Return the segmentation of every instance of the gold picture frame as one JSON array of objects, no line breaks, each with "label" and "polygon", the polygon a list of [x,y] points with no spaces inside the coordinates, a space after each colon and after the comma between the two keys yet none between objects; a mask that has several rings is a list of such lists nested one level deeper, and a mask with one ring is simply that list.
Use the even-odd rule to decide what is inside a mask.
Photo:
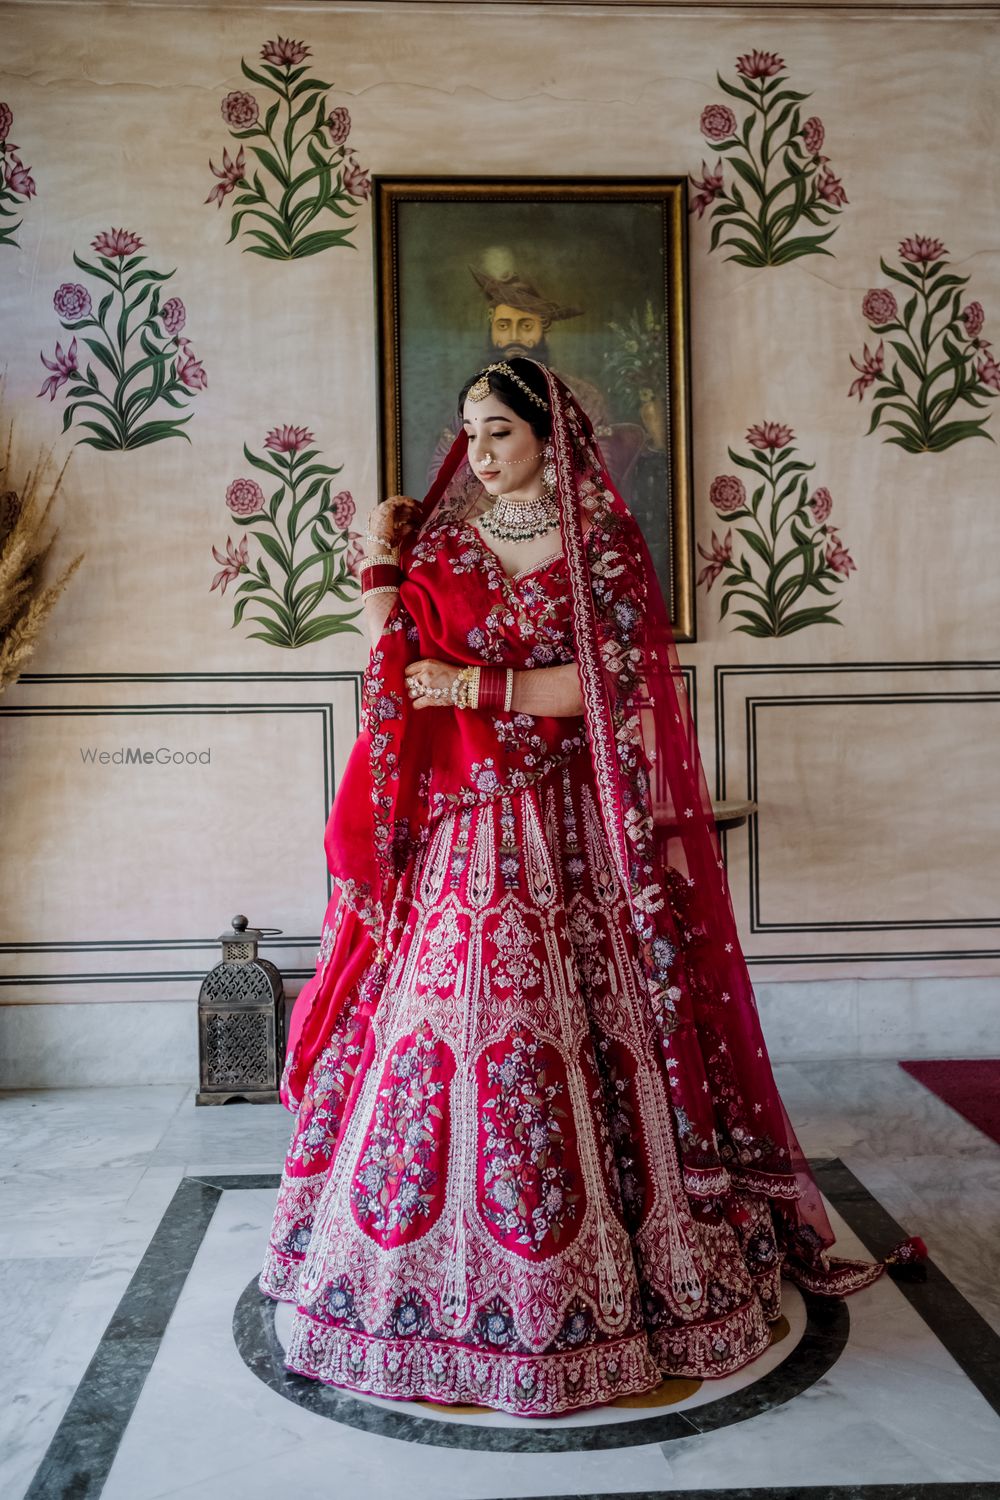
[{"label": "gold picture frame", "polygon": [[696,639],[694,566],[686,178],[377,177],[373,177],[373,221],[380,386],[378,407],[381,498],[402,492],[422,499],[457,424],[457,394],[466,378],[503,353],[531,353],[565,378],[589,412],[611,471],[650,545],[677,640]]}]

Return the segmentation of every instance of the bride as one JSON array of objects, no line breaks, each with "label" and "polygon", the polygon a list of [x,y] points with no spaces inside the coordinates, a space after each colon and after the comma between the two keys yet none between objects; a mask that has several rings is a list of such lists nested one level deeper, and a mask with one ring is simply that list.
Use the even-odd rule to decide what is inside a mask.
[{"label": "bride", "polygon": [[651,1389],[667,1377],[725,1377],[764,1352],[780,1312],[782,1274],[815,1293],[839,1296],[873,1282],[884,1265],[831,1258],[832,1229],[773,1080],[742,952],[665,605],[641,534],[611,480],[587,416],[564,383],[542,364],[519,356],[477,372],[458,396],[463,425],[423,505],[402,495],[379,504],[370,520],[362,596],[372,647],[363,687],[363,725],[331,810],[324,846],[334,883],[315,969],[293,1012],[281,1098],[296,1117],[259,1288],[296,1306],[286,1364],[301,1375],[383,1397],[476,1403],[524,1415],[550,1415]]}]

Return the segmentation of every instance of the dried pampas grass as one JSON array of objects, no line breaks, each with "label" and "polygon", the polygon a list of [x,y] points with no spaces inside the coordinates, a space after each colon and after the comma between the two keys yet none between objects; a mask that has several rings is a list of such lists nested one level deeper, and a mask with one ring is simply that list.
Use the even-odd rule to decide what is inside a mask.
[{"label": "dried pampas grass", "polygon": [[46,477],[51,467],[52,450],[40,454],[36,463],[21,480],[14,472],[13,448],[14,422],[9,422],[0,469],[0,693],[19,678],[37,644],[42,626],[85,554],[79,554],[52,584],[44,584],[41,577],[58,535],[58,528],[46,539],[42,534],[69,462],[67,457],[50,488]]}]

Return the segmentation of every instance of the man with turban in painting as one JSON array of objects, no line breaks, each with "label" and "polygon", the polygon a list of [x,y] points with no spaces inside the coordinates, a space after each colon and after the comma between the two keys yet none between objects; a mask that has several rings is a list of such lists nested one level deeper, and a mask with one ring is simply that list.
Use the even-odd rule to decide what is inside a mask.
[{"label": "man with turban in painting", "polygon": [[[484,255],[484,269],[468,268],[483,293],[489,309],[489,328],[485,352],[487,360],[520,356],[530,357],[553,369],[570,388],[591,421],[617,485],[624,486],[645,440],[644,428],[632,423],[612,423],[604,393],[592,382],[552,365],[548,333],[553,324],[583,315],[584,308],[562,304],[543,294],[538,287],[515,269],[509,252],[494,250]],[[457,424],[450,424],[441,432],[429,465],[428,480],[431,484],[457,435]],[[476,483],[470,473],[467,482]]]}]

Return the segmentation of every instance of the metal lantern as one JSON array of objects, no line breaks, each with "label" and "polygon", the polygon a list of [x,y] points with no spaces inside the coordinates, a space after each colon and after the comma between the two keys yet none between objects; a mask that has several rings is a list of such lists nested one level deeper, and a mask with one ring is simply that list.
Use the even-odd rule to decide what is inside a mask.
[{"label": "metal lantern", "polygon": [[250,929],[247,917],[240,914],[232,918],[232,930],[220,935],[223,957],[202,982],[198,1000],[199,1028],[200,1087],[195,1104],[221,1104],[237,1098],[253,1103],[271,1103],[279,1101],[278,1089],[284,1054],[284,994],[281,974],[273,964],[258,956],[258,943],[263,937],[280,934],[280,929]]}]

